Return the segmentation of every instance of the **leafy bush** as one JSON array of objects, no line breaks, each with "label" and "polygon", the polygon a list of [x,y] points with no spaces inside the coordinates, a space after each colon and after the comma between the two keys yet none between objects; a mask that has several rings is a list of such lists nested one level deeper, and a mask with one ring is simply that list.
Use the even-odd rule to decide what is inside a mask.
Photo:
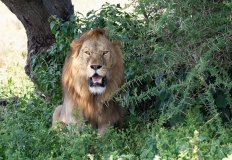
[{"label": "leafy bush", "polygon": [[152,159],[159,156],[162,159],[199,159],[203,158],[208,159],[221,159],[230,154],[232,149],[230,128],[215,125],[214,118],[205,123],[199,109],[194,108],[185,112],[186,116],[186,120],[182,125],[169,128],[163,127],[154,122],[147,123],[146,121],[140,120],[130,124],[125,129],[118,131],[112,128],[108,130],[103,136],[98,136],[97,131],[88,126],[84,127],[79,130],[77,135],[65,127],[58,131],[50,128],[51,122],[52,104],[46,102],[40,97],[32,95],[29,97],[25,97],[20,99],[17,104],[12,104],[1,109],[0,138],[0,159],[89,159],[89,154],[96,159],[116,159],[120,158],[127,159]]},{"label": "leafy bush", "polygon": [[[136,10],[132,13],[125,12],[119,5],[104,4],[99,11],[90,11],[85,17],[79,13],[75,16],[71,16],[68,22],[55,17],[50,17],[51,29],[56,38],[56,42],[43,57],[32,57],[35,64],[33,78],[39,90],[43,90],[49,97],[49,102],[45,103],[41,98],[32,94],[30,98],[22,97],[16,105],[10,105],[6,108],[2,108],[1,115],[2,120],[0,134],[0,159],[18,159],[22,158],[33,159],[89,159],[88,154],[92,155],[96,159],[153,159],[154,157],[164,159],[221,159],[232,154],[232,142],[231,121],[232,101],[231,97],[232,91],[231,75],[232,65],[231,59],[232,43],[231,15],[232,3],[228,1],[178,1],[138,0],[133,2]],[[116,99],[131,112],[126,118],[127,125],[124,130],[109,129],[105,135],[101,137],[94,130],[87,126],[79,130],[79,135],[64,127],[60,132],[49,129],[51,122],[52,106],[61,103],[61,91],[60,76],[64,59],[68,51],[70,42],[82,32],[94,27],[108,27],[112,38],[122,42],[124,58],[126,82],[116,93],[123,90],[123,96]]]},{"label": "leafy bush", "polygon": [[[130,39],[131,46],[127,47],[125,52],[129,53],[127,69],[131,67],[131,69],[134,73],[129,82],[124,86],[132,86],[130,89],[129,98],[121,99],[122,103],[129,104],[129,107],[138,107],[141,103],[141,108],[155,108],[160,111],[164,111],[161,123],[165,123],[169,118],[171,123],[177,122],[181,120],[181,112],[191,107],[198,106],[211,117],[218,113],[222,113],[221,116],[225,121],[230,121],[231,113],[231,66],[231,28],[227,28],[232,23],[229,19],[229,13],[232,7],[219,2],[173,2],[151,1],[138,1],[137,12],[145,15],[144,26],[137,28],[141,33],[136,35],[141,38],[135,39]],[[143,85],[136,85],[135,81],[140,83]],[[134,43],[137,48],[131,47]],[[151,103],[146,104],[149,98]]]}]

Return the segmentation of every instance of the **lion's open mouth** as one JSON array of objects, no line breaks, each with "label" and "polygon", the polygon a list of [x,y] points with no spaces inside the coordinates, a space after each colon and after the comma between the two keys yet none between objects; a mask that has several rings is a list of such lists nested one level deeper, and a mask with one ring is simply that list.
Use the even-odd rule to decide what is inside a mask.
[{"label": "lion's open mouth", "polygon": [[93,76],[88,79],[89,86],[92,87],[98,86],[103,87],[105,87],[107,82],[107,81],[106,77],[99,76],[98,74],[94,74]]}]

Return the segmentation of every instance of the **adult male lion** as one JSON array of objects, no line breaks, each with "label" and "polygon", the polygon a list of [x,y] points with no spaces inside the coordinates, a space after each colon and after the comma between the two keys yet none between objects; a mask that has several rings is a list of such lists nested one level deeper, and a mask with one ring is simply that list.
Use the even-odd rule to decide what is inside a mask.
[{"label": "adult male lion", "polygon": [[91,124],[93,128],[97,128],[99,133],[103,134],[108,124],[112,126],[116,124],[122,125],[122,118],[125,112],[125,111],[116,101],[112,100],[104,102],[112,93],[124,83],[123,64],[122,54],[120,48],[120,43],[109,39],[104,29],[96,28],[97,29],[92,29],[85,32],[78,38],[73,40],[70,46],[70,51],[66,58],[62,73],[63,96],[64,100],[63,105],[58,106],[55,110],[53,116],[53,126],[55,126],[57,121],[61,121],[67,124],[72,123],[76,123],[80,128],[80,120],[81,118],[85,119],[87,124]]}]

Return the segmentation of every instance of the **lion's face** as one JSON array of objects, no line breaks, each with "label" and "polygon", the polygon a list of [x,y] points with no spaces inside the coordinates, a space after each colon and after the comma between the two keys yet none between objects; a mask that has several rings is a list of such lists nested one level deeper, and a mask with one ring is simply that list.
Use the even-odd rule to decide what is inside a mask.
[{"label": "lion's face", "polygon": [[79,53],[78,58],[79,63],[81,63],[80,67],[82,71],[82,74],[85,76],[89,86],[89,91],[94,94],[101,94],[106,91],[107,81],[109,78],[109,73],[114,62],[114,52],[112,43],[107,39],[103,36],[102,36],[97,39],[95,38],[84,41],[81,48],[80,49]]}]

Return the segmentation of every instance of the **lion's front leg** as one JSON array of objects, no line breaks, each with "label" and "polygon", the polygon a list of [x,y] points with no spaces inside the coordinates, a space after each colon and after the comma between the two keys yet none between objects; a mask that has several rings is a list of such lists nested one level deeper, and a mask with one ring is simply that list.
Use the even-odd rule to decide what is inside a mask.
[{"label": "lion's front leg", "polygon": [[[78,120],[79,114],[78,116],[78,111],[75,109],[74,109],[70,106],[63,104],[64,105],[59,105],[55,110],[53,114],[53,118],[52,125],[53,127],[56,126],[59,128],[63,126],[63,124],[59,122],[62,122],[68,125],[68,128],[73,128],[70,126],[76,125],[77,128],[81,127],[80,126],[80,121]],[[76,131],[76,129],[73,130]]]},{"label": "lion's front leg", "polygon": [[66,119],[64,120],[66,120],[66,124],[75,123],[73,124],[77,123],[79,127],[79,122],[80,124],[79,120],[81,115],[80,116],[79,110],[75,107],[74,106],[74,105],[71,101],[67,100],[65,100],[64,103],[64,110]]},{"label": "lion's front leg", "polygon": [[100,125],[98,128],[98,133],[101,135],[103,135],[107,128],[107,126],[110,124],[102,124],[104,125]]},{"label": "lion's front leg", "polygon": [[66,124],[73,123],[78,123],[78,119],[79,115],[77,114],[79,114],[77,109],[73,109],[71,106],[67,105],[63,104],[65,105],[59,105],[55,110],[53,114],[53,119],[52,126],[55,126],[56,124],[56,122],[60,121]]},{"label": "lion's front leg", "polygon": [[64,106],[63,105],[59,105],[58,108],[57,106],[53,114],[52,126],[57,126],[57,122],[62,121],[64,123],[66,123],[66,116],[64,112],[66,112],[64,110]]}]

